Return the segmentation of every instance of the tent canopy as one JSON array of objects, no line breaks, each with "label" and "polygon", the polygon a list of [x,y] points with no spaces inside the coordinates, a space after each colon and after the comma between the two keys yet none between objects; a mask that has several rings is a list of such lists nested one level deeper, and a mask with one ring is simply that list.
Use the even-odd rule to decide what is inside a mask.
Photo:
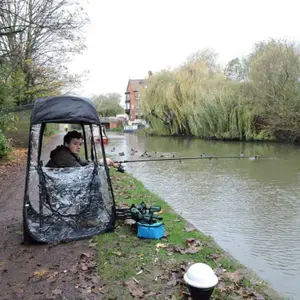
[{"label": "tent canopy", "polygon": [[31,124],[48,123],[74,123],[95,124],[100,125],[100,120],[98,114],[94,105],[91,99],[79,97],[69,96],[59,96],[55,97],[52,97],[37,99],[34,105],[31,116]]}]

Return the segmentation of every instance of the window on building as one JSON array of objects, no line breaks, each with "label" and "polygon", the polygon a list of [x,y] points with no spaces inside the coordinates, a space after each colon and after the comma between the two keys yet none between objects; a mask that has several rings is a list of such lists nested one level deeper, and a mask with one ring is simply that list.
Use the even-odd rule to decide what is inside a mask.
[{"label": "window on building", "polygon": [[125,108],[126,110],[130,110],[130,103],[129,102],[125,102]]},{"label": "window on building", "polygon": [[125,96],[125,101],[128,101],[129,103],[130,99],[130,93],[126,93]]}]

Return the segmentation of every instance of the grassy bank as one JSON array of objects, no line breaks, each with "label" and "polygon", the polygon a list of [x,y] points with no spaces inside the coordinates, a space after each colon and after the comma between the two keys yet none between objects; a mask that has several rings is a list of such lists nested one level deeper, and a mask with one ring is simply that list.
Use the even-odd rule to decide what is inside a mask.
[{"label": "grassy bank", "polygon": [[123,132],[123,127],[118,127],[116,128],[108,129],[107,132]]},{"label": "grassy bank", "polygon": [[163,200],[151,193],[138,181],[129,174],[112,171],[112,178],[117,204],[124,205],[138,204],[143,201],[150,205],[160,205],[163,209],[163,218],[165,226],[166,237],[160,240],[145,240],[137,238],[134,225],[127,224],[128,222],[119,221],[116,232],[97,236],[98,250],[98,264],[100,276],[104,283],[103,292],[111,299],[131,299],[135,298],[156,299],[188,299],[188,291],[183,282],[183,275],[192,262],[203,262],[208,264],[214,269],[220,280],[217,288],[214,292],[214,299],[281,299],[273,295],[268,295],[266,285],[250,276],[249,272],[226,254],[215,244],[211,238],[204,235],[197,231],[182,218],[175,213]]}]

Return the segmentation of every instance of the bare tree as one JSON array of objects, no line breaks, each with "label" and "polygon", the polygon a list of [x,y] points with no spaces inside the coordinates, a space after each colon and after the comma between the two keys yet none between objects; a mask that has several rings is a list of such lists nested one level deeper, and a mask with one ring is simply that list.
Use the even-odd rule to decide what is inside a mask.
[{"label": "bare tree", "polygon": [[31,102],[35,94],[39,94],[55,92],[64,85],[74,81],[75,77],[70,77],[65,64],[73,53],[79,53],[84,49],[82,28],[89,21],[81,6],[74,0],[3,0],[0,9],[0,54],[3,59],[11,65],[13,72],[20,69],[24,74],[26,97],[25,102]]}]

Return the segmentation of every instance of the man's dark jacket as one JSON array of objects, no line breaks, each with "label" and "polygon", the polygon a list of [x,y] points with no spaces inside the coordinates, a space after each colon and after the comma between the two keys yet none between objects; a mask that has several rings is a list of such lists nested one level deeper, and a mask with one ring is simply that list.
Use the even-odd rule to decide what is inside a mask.
[{"label": "man's dark jacket", "polygon": [[88,165],[88,161],[82,160],[75,154],[70,151],[69,148],[66,147],[62,145],[61,146],[57,146],[50,154],[50,159],[49,161],[46,165],[46,167],[54,168],[75,167],[79,167]]}]

